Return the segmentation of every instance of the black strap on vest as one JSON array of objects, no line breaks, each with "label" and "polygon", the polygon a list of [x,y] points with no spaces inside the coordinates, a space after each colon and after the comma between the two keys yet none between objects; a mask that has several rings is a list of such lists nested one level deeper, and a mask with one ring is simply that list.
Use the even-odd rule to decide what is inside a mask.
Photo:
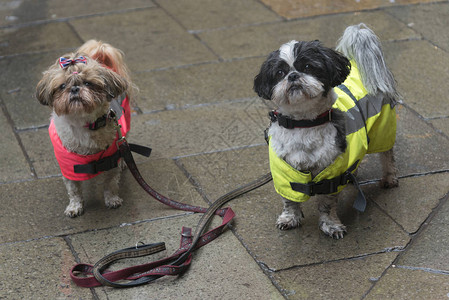
[{"label": "black strap on vest", "polygon": [[269,116],[272,122],[278,122],[280,126],[288,129],[299,128],[308,128],[317,126],[322,125],[332,120],[332,110],[330,110],[315,118],[317,119],[311,120],[295,120],[285,116],[275,111],[270,111]]},{"label": "black strap on vest", "polygon": [[345,185],[349,182],[353,184],[358,190],[358,194],[353,206],[357,211],[363,212],[366,207],[366,199],[355,176],[352,173],[356,168],[359,161],[356,161],[352,166],[341,175],[331,179],[327,179],[317,182],[310,182],[306,184],[294,182],[290,182],[291,188],[295,191],[300,192],[310,196],[313,196],[319,194],[330,194],[338,192],[338,186]]},{"label": "black strap on vest", "polygon": [[[102,172],[110,170],[118,166],[118,161],[121,156],[119,149],[112,155],[87,164],[79,165],[74,165],[74,172],[79,173],[96,174]],[[149,157],[152,149],[144,146],[133,144],[129,144],[130,150],[144,156]]]}]

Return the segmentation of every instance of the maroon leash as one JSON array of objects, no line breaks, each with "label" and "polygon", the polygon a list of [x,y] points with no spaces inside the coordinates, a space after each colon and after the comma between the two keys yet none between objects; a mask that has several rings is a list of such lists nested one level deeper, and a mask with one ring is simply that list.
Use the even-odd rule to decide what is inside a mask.
[{"label": "maroon leash", "polygon": [[[181,247],[172,255],[160,260],[111,272],[105,271],[110,264],[121,259],[139,257],[153,254],[165,250],[165,243],[158,243],[142,245],[138,245],[111,253],[99,260],[95,265],[83,264],[78,264],[73,267],[70,273],[71,278],[79,287],[93,287],[104,285],[115,287],[132,287],[148,283],[167,275],[173,276],[178,275],[185,271],[191,263],[193,251],[209,243],[221,235],[226,225],[230,223],[235,215],[231,208],[219,209],[225,203],[239,196],[263,185],[271,180],[271,172],[248,184],[238,188],[220,197],[208,208],[199,207],[181,203],[168,198],[151,188],[144,180],[136,166],[126,139],[120,138],[118,143],[120,153],[137,182],[147,193],[160,202],[173,208],[185,211],[204,213],[193,235],[190,228],[183,227],[181,235]],[[221,225],[205,233],[204,232],[214,214],[221,216],[223,220]]]}]

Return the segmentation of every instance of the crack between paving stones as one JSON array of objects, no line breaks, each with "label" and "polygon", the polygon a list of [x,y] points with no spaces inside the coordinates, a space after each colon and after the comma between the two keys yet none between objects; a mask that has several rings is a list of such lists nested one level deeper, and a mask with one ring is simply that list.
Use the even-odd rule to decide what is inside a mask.
[{"label": "crack between paving stones", "polygon": [[[78,254],[75,249],[72,243],[70,236],[66,235],[68,236],[64,236],[63,238],[70,250],[77,264],[81,263],[81,261]],[[100,299],[94,288],[89,288],[92,294],[94,300]]]},{"label": "crack between paving stones", "polygon": [[441,136],[447,139],[449,139],[449,137],[440,130],[435,127],[430,121],[435,119],[448,118],[447,116],[436,117],[426,118],[424,117],[411,107],[405,102],[402,101],[401,104],[403,106],[414,114],[420,119],[423,121],[431,128]]},{"label": "crack between paving stones", "polygon": [[268,278],[274,286],[280,293],[283,297],[287,299],[288,295],[289,294],[287,290],[283,289],[277,281],[273,276],[272,274],[276,272],[269,268],[267,264],[257,258],[257,254],[256,256],[251,250],[249,246],[245,243],[243,239],[238,233],[236,228],[231,224],[228,226],[230,230],[244,248],[247,252],[253,259],[262,271]]},{"label": "crack between paving stones", "polygon": [[402,246],[392,246],[394,247],[383,248],[385,249],[375,252],[362,254],[349,257],[340,258],[336,259],[310,263],[301,265],[296,265],[284,268],[276,269],[270,268],[264,264],[267,268],[268,271],[275,273],[292,270],[294,269],[298,269],[316,266],[334,263],[349,261],[358,260],[377,255],[393,252],[400,252],[404,251],[404,247]]},{"label": "crack between paving stones", "polygon": [[[399,176],[398,175],[398,179],[413,178],[417,177],[421,177],[429,175],[439,174],[448,173],[449,171],[449,169],[444,169],[440,170],[437,170],[419,173],[413,173],[405,175]],[[380,182],[380,179],[371,179],[373,180],[360,181],[359,184],[362,185],[367,185],[376,183]]]},{"label": "crack between paving stones", "polygon": [[133,74],[149,73],[154,72],[160,72],[172,70],[184,69],[197,66],[207,65],[214,64],[227,63],[231,63],[237,61],[241,61],[251,59],[255,59],[260,58],[258,59],[266,58],[266,55],[254,55],[256,56],[236,57],[223,59],[222,61],[214,60],[205,61],[197,62],[181,65],[162,67],[137,71],[133,71]]},{"label": "crack between paving stones", "polygon": [[37,178],[37,174],[34,167],[32,162],[26,151],[26,150],[19,135],[15,129],[14,127],[14,123],[11,116],[8,111],[3,99],[0,99],[0,106],[7,121],[8,125],[9,125],[20,148],[29,167],[31,174],[32,179],[36,179]]},{"label": "crack between paving stones", "polygon": [[228,148],[211,151],[196,153],[173,157],[172,159],[177,160],[184,158],[199,156],[210,154],[220,153],[224,152],[240,150],[252,148],[260,146],[266,145],[266,143],[259,143],[255,144],[247,145],[243,146],[239,146]]},{"label": "crack between paving stones", "polygon": [[[372,286],[368,289],[366,293],[362,296],[361,300],[365,299],[384,275],[385,275],[390,268],[394,268],[398,266],[397,262],[404,256],[413,245],[418,238],[420,237],[423,232],[425,232],[431,222],[434,218],[436,214],[440,211],[442,206],[448,201],[449,195],[449,191],[440,199],[438,205],[432,209],[432,211],[422,224],[418,227],[420,228],[415,233],[410,235],[410,240],[404,248],[396,257],[390,265],[384,271],[379,277],[377,281],[373,282]],[[415,268],[418,270],[418,267],[407,267],[400,265],[402,269]],[[427,271],[427,268],[419,268],[423,271]],[[448,273],[444,275],[449,275],[449,271]]]},{"label": "crack between paving stones", "polygon": [[19,57],[19,56],[26,55],[45,54],[57,51],[60,52],[72,52],[77,49],[75,48],[58,48],[60,49],[56,49],[41,51],[31,51],[20,53],[6,55],[0,56],[0,60],[3,59]]},{"label": "crack between paving stones", "polygon": [[148,219],[133,221],[135,222],[124,223],[107,227],[102,228],[88,229],[80,231],[75,232],[67,233],[52,235],[38,237],[25,240],[13,241],[2,243],[0,243],[0,246],[23,243],[31,242],[41,240],[53,238],[63,238],[67,236],[71,236],[81,234],[100,231],[111,230],[109,229],[119,228],[127,226],[131,226],[140,224],[149,223],[156,221],[170,219],[175,218],[179,218],[195,214],[196,213],[190,212],[183,212],[183,213],[165,216]]},{"label": "crack between paving stones", "polygon": [[436,274],[443,275],[449,275],[449,271],[447,270],[442,270],[430,268],[421,267],[417,267],[401,265],[395,265],[395,268],[398,268],[410,270],[416,270],[423,271]]},{"label": "crack between paving stones", "polygon": [[148,6],[144,7],[136,8],[131,8],[125,9],[106,12],[103,12],[86,15],[67,17],[54,19],[50,19],[38,20],[24,23],[7,25],[5,26],[0,26],[0,29],[14,29],[30,27],[48,24],[54,23],[58,23],[67,22],[73,20],[89,18],[103,16],[115,15],[125,13],[150,9],[157,9],[157,6]]},{"label": "crack between paving stones", "polygon": [[194,33],[192,34],[185,25],[174,16],[168,11],[157,2],[159,1],[154,0],[154,3],[168,16],[175,22],[186,32],[190,34],[197,40],[213,55],[217,58],[218,62],[220,62],[224,60],[206,43],[196,34]]},{"label": "crack between paving stones", "polygon": [[[371,201],[374,205],[393,221],[399,227],[408,235],[412,238],[419,230],[423,224],[427,221],[427,217],[424,221],[424,222],[420,224],[417,231],[413,232],[409,232],[398,222],[385,210],[375,201]],[[448,172],[447,170],[445,171],[439,171],[431,172],[424,174],[420,174],[410,175],[399,177],[399,179],[403,178],[407,178],[420,177],[428,175],[445,173]],[[439,206],[439,202],[435,207],[432,208],[432,213],[434,209],[435,209]],[[440,200],[447,196],[449,192],[448,191]]]},{"label": "crack between paving stones", "polygon": [[[195,104],[188,104],[180,106],[171,105],[167,105],[166,107],[162,109],[152,110],[144,112],[141,113],[145,115],[146,115],[159,113],[169,111],[181,111],[189,109],[193,109],[212,106],[217,106],[229,104],[243,103],[248,102],[256,101],[260,98],[256,97],[246,97],[244,98],[230,99],[218,101],[219,102],[210,102]],[[268,121],[268,116],[267,119]]]},{"label": "crack between paving stones", "polygon": [[[389,7],[385,7],[384,9],[383,7],[384,13],[388,15],[400,23],[404,25],[418,35],[421,36],[421,39],[409,39],[412,40],[422,40],[427,42],[438,49],[446,53],[449,53],[449,51],[443,48],[438,45],[433,41],[426,38],[424,34],[413,27],[409,26],[409,25],[398,18],[393,14],[385,10]],[[434,1],[436,2],[426,3],[415,3],[404,5],[399,5],[400,7],[405,6],[416,6],[420,5],[424,6],[428,6],[446,2],[448,1]],[[392,6],[395,7],[397,6]]]},{"label": "crack between paving stones", "polygon": [[187,178],[192,185],[193,185],[195,189],[198,193],[203,199],[206,203],[209,207],[212,203],[212,202],[206,194],[203,189],[199,182],[188,172],[186,167],[184,165],[180,160],[179,158],[173,158],[173,160],[175,164]]},{"label": "crack between paving stones", "polygon": [[[282,288],[273,277],[271,274],[272,272],[268,266],[263,262],[257,259],[255,254],[251,251],[247,244],[243,241],[242,237],[238,234],[235,227],[231,224],[229,224],[228,227],[231,232],[237,239],[241,244],[247,252],[254,260],[275,287],[281,294],[285,298],[287,298],[286,292]],[[209,205],[213,202],[209,199],[198,181],[188,172],[186,168],[179,159],[174,159],[175,164],[176,164],[188,179],[198,192]]]}]

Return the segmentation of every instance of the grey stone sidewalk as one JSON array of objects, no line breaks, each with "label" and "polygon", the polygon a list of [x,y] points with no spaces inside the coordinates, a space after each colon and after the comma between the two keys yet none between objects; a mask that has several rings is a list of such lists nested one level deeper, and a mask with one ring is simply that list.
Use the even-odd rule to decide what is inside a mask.
[{"label": "grey stone sidewalk", "polygon": [[[449,1],[369,1],[193,0],[132,0],[128,1],[46,0],[0,0],[0,123],[3,134],[0,146],[0,299],[417,299],[449,299]],[[94,186],[90,186],[85,214],[72,220],[63,214],[68,199],[48,136],[49,110],[34,99],[34,89],[43,71],[63,54],[72,51],[90,38],[101,39],[123,50],[135,84],[140,88],[129,141],[153,147],[151,159],[137,158],[139,168],[150,184],[163,194],[182,202],[205,206],[223,194],[268,172],[268,151],[263,137],[269,105],[258,98],[252,90],[253,79],[267,54],[286,41],[320,39],[326,46],[334,46],[346,26],[361,22],[368,24],[382,40],[387,61],[397,80],[404,102],[397,109],[398,127],[396,157],[400,175],[400,188],[384,191],[376,186],[381,175],[376,156],[366,157],[358,174],[368,199],[368,208],[362,215],[352,210],[349,203],[342,203],[339,211],[349,231],[343,240],[333,240],[319,231],[316,205],[312,199],[304,205],[306,218],[302,227],[284,232],[275,228],[275,220],[281,209],[281,203],[271,183],[229,203],[237,215],[231,226],[219,239],[196,252],[190,269],[180,277],[162,279],[149,285],[125,290],[102,287],[91,289],[78,287],[70,281],[69,271],[76,262],[93,263],[108,253],[143,242],[167,242],[167,251],[159,255],[118,264],[116,268],[168,256],[178,248],[181,226],[195,227],[201,215],[173,210],[152,199],[141,190],[128,171],[124,172],[120,194],[124,200],[123,206],[114,210],[107,209]],[[217,216],[212,225],[221,223]]]}]

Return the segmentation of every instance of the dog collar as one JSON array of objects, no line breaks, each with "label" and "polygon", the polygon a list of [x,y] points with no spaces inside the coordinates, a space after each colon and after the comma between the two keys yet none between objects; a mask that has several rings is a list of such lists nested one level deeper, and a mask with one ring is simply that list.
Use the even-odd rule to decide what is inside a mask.
[{"label": "dog collar", "polygon": [[90,123],[89,122],[84,125],[84,127],[89,129],[90,130],[96,130],[101,128],[105,126],[106,126],[108,120],[108,116],[106,114],[100,117],[96,120],[94,122]]},{"label": "dog collar", "polygon": [[124,93],[110,101],[110,110],[108,114],[105,114],[93,122],[91,123],[87,122],[84,126],[84,127],[89,129],[90,130],[97,130],[101,128],[106,126],[108,122],[111,118],[111,113],[113,113],[116,118],[119,120],[123,112],[123,108],[121,107],[122,103],[127,96],[125,93]]},{"label": "dog collar", "polygon": [[314,120],[295,120],[285,116],[280,113],[276,111],[272,111],[268,114],[272,122],[277,122],[281,126],[288,129],[299,128],[309,128],[319,126],[331,121],[332,119],[332,114],[333,110],[331,109],[316,117]]}]

